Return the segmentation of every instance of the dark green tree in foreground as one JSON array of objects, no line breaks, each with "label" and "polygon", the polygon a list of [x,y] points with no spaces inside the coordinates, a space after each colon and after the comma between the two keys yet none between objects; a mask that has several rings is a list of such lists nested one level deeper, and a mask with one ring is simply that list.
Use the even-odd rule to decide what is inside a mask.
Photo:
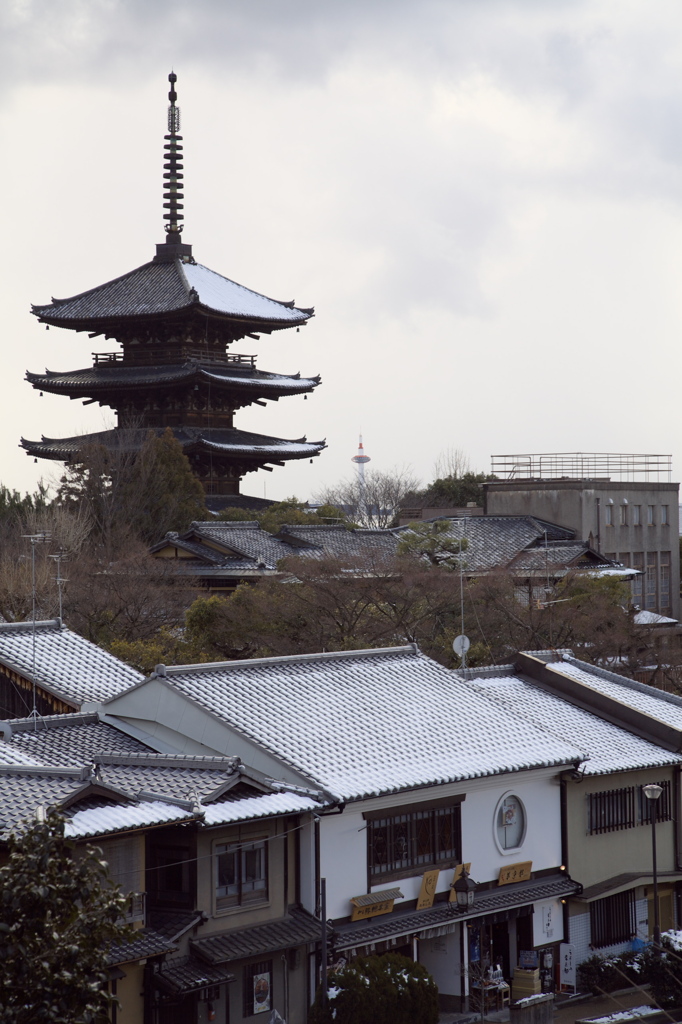
[{"label": "dark green tree in foreground", "polygon": [[106,1020],[111,998],[107,991],[107,952],[112,944],[128,939],[129,927],[123,923],[125,900],[110,883],[106,866],[96,849],[88,847],[74,856],[73,844],[65,839],[63,818],[49,811],[44,822],[37,823],[20,837],[9,840],[9,860],[0,870],[0,1020],[5,1024],[91,1024]]},{"label": "dark green tree in foreground", "polygon": [[438,990],[430,975],[423,966],[398,953],[356,959],[329,976],[327,1005],[321,1006],[319,989],[309,1015],[308,1024],[438,1024]]}]

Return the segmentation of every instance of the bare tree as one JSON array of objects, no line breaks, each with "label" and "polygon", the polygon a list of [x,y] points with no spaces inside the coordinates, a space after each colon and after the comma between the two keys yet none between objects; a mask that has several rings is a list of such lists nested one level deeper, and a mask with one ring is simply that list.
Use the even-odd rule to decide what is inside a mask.
[{"label": "bare tree", "polygon": [[363,486],[358,478],[345,479],[334,485],[326,487],[315,495],[315,500],[341,509],[360,525],[367,528],[384,529],[392,525],[397,519],[404,506],[406,497],[420,486],[420,482],[409,467],[396,467],[386,472],[367,470]]},{"label": "bare tree", "polygon": [[462,448],[449,447],[441,451],[434,463],[433,473],[435,479],[442,479],[449,478],[460,479],[472,471],[471,461]]}]

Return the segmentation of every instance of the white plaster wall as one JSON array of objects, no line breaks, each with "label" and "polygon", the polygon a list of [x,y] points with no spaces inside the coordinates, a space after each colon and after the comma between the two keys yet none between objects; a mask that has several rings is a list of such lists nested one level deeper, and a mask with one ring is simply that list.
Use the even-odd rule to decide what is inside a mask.
[{"label": "white plaster wall", "polygon": [[[343,813],[321,817],[321,874],[327,878],[327,915],[333,918],[345,917],[351,913],[350,898],[367,892],[367,831],[363,811],[397,809],[403,804],[414,804],[453,795],[467,794],[462,806],[462,832],[463,862],[471,862],[471,876],[479,883],[496,880],[503,866],[521,861],[532,861],[534,871],[560,867],[561,859],[560,787],[555,780],[555,770],[539,770],[474,780],[466,784],[446,784],[346,805]],[[526,814],[526,832],[521,848],[502,852],[495,841],[495,813],[502,796],[512,793],[521,800]],[[386,882],[371,888],[375,891],[399,885],[404,899],[396,901],[396,905],[417,898],[421,883],[420,874],[394,882]],[[437,892],[448,892],[453,873],[450,867],[440,872]]]}]

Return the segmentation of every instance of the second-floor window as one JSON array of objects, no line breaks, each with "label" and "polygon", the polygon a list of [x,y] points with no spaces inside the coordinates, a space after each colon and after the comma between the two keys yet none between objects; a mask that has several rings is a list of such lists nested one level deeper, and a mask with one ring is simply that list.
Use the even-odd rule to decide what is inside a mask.
[{"label": "second-floor window", "polygon": [[267,863],[267,842],[262,840],[257,842],[247,843],[221,844],[215,847],[216,891],[216,909],[225,909],[268,899]]},{"label": "second-floor window", "polygon": [[429,867],[459,863],[461,856],[461,824],[459,803],[436,807],[414,809],[368,820],[368,855],[370,883],[391,878],[420,874]]},{"label": "second-floor window", "polygon": [[[589,834],[600,834],[634,827],[640,824],[651,823],[651,801],[647,800],[640,786],[631,786],[618,789],[587,794],[588,828]],[[671,819],[670,784],[669,779],[658,783],[663,790],[658,801],[657,814],[657,821],[667,821]]]}]

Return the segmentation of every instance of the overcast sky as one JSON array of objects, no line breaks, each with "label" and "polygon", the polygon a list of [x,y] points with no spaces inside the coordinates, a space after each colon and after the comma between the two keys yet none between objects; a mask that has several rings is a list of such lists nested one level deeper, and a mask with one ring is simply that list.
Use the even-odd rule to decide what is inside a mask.
[{"label": "overcast sky", "polygon": [[350,473],[360,429],[374,469],[408,465],[426,482],[444,448],[463,448],[475,468],[488,469],[491,453],[558,451],[672,452],[675,480],[682,470],[679,416],[682,246],[682,5],[676,0],[205,0],[6,0],[0,6],[0,124],[3,158],[3,370],[0,382],[1,481],[22,490],[55,473],[56,464],[34,462],[16,447],[20,438],[59,437],[103,428],[113,422],[109,411],[34,392],[23,379],[25,371],[66,370],[90,365],[91,353],[113,343],[37,324],[29,306],[78,293],[144,264],[162,239],[162,162],[169,70],[176,70],[185,149],[185,233],[197,261],[263,294],[317,308],[307,328],[237,344],[235,351],[257,351],[262,370],[323,376],[318,392],[242,411],[237,426],[282,437],[326,438],[329,448],[317,459],[247,476],[242,485],[247,494],[304,497]]}]

